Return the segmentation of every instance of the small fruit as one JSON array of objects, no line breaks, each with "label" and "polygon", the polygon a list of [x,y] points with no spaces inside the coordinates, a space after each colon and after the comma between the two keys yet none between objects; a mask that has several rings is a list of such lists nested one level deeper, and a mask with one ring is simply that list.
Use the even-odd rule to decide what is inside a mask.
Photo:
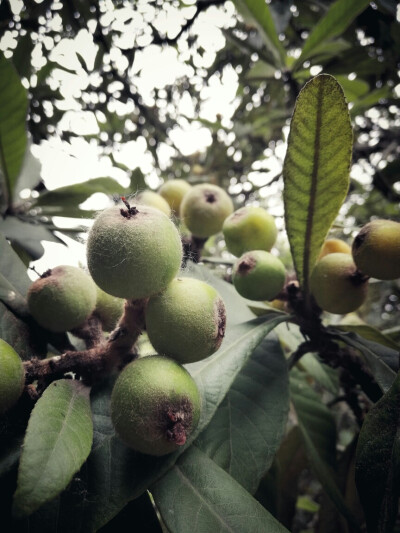
[{"label": "small fruit", "polygon": [[221,297],[213,287],[203,281],[191,278],[177,278],[170,283],[164,292],[150,298],[145,313],[146,328],[150,341],[157,352],[171,357],[183,364],[198,361],[209,356],[219,348],[225,333],[226,315],[225,306]]},{"label": "small fruit", "polygon": [[199,391],[195,382],[188,372],[177,362],[164,356],[154,355],[137,359],[125,367],[116,381],[111,398],[111,418],[117,434],[128,446],[140,452],[151,455],[160,456],[173,452],[185,443],[188,437],[196,427],[199,421],[201,401]]},{"label": "small fruit", "polygon": [[318,259],[319,261],[323,257],[331,253],[344,253],[351,254],[351,247],[344,241],[340,239],[335,238],[331,238],[326,240],[323,245],[320,252]]},{"label": "small fruit", "polygon": [[171,180],[165,181],[158,191],[161,196],[167,201],[171,209],[175,214],[179,215],[180,207],[182,201],[185,194],[191,190],[192,186],[186,181],[182,179],[173,179]]},{"label": "small fruit", "polygon": [[277,235],[277,230],[274,219],[266,210],[260,207],[252,206],[246,206],[237,210],[225,220],[222,229],[228,250],[234,255],[238,257],[247,251],[254,250],[261,250],[270,251],[276,241]]},{"label": "small fruit", "polygon": [[381,280],[392,280],[400,277],[400,223],[390,220],[377,219],[366,224],[360,231],[354,240],[352,250],[354,261],[360,271],[366,275]]},{"label": "small fruit", "polygon": [[25,382],[25,376],[23,364],[18,354],[8,343],[1,339],[0,340],[0,414],[2,414],[12,407],[18,400],[22,393]]},{"label": "small fruit", "polygon": [[327,255],[317,262],[310,276],[310,290],[319,306],[324,310],[334,314],[345,314],[354,311],[360,307],[364,301],[367,295],[368,286],[367,279],[358,273],[355,265],[350,254],[342,253],[332,253]]},{"label": "small fruit", "polygon": [[104,331],[109,331],[113,330],[123,313],[125,300],[108,294],[98,287],[96,285],[97,297],[96,304],[94,312],[101,321]]},{"label": "small fruit", "polygon": [[145,190],[136,195],[135,201],[137,204],[141,204],[149,206],[160,210],[170,218],[171,210],[169,205],[167,201],[159,194],[153,191],[149,190]]},{"label": "small fruit", "polygon": [[154,208],[140,204],[137,208],[128,205],[127,209],[122,209],[116,205],[100,213],[89,232],[87,247],[88,268],[96,284],[107,293],[120,298],[131,299],[142,299],[161,291],[169,284],[179,271],[182,258],[182,246],[179,234],[174,224],[165,214]]},{"label": "small fruit", "polygon": [[270,253],[263,250],[253,250],[245,253],[237,260],[233,268],[232,279],[234,285],[239,294],[245,298],[258,301],[269,300],[273,300],[282,289],[285,283],[286,275],[285,267],[281,261]]},{"label": "small fruit", "polygon": [[180,216],[184,223],[195,237],[206,238],[221,231],[224,220],[233,212],[233,204],[231,199],[227,193],[221,188],[212,184],[200,184],[194,186],[184,197],[181,204],[180,212]]},{"label": "small fruit", "polygon": [[92,279],[82,269],[72,266],[59,266],[49,270],[40,278],[32,283],[28,291],[27,300],[30,313],[39,325],[53,332],[65,332],[81,326],[93,312],[96,302],[96,287]]}]

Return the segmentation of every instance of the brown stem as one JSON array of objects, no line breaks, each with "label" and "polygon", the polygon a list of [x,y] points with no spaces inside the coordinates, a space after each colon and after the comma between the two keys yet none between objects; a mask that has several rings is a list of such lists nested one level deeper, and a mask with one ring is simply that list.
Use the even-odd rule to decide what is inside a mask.
[{"label": "brown stem", "polygon": [[27,387],[36,379],[41,386],[61,377],[68,372],[76,373],[86,381],[92,382],[95,378],[100,378],[110,372],[113,368],[123,366],[136,356],[132,349],[144,327],[144,311],[147,300],[130,300],[125,303],[124,313],[116,327],[107,340],[102,341],[83,351],[68,351],[61,355],[41,360],[34,358],[24,363]]}]

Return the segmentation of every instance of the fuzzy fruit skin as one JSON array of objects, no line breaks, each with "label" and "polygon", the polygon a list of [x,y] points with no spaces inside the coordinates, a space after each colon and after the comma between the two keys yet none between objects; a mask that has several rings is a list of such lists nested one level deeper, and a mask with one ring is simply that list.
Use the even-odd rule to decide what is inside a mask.
[{"label": "fuzzy fruit skin", "polygon": [[97,299],[96,302],[95,313],[101,321],[104,331],[112,331],[115,327],[123,313],[125,300],[120,298],[115,297],[108,294],[98,287],[96,286]]},{"label": "fuzzy fruit skin", "polygon": [[191,278],[175,278],[164,292],[150,298],[145,313],[146,328],[150,341],[157,352],[173,358],[183,364],[201,360],[211,355],[219,348],[225,333],[226,317],[225,306],[221,297],[213,287],[203,281]]},{"label": "fuzzy fruit skin", "polygon": [[0,414],[2,414],[12,407],[17,402],[23,391],[25,382],[25,374],[23,364],[18,354],[8,343],[1,339],[0,340]]},{"label": "fuzzy fruit skin", "polygon": [[360,307],[366,298],[368,289],[368,284],[366,280],[362,280],[356,273],[357,269],[350,254],[342,253],[332,253],[327,255],[317,262],[310,276],[310,290],[319,306],[324,310],[334,314],[345,314],[354,311]]},{"label": "fuzzy fruit skin", "polygon": [[49,274],[33,282],[28,291],[27,299],[29,310],[38,324],[47,329],[54,332],[62,332],[69,331],[82,325],[94,310],[96,302],[96,287],[92,279],[80,268],[66,265],[50,269]]},{"label": "fuzzy fruit skin", "polygon": [[114,206],[105,210],[98,216],[89,232],[87,247],[87,258],[89,271],[97,285],[107,293],[120,298],[131,299],[139,299],[146,298],[161,291],[169,284],[179,271],[182,258],[182,246],[180,236],[173,222],[164,214],[158,210],[144,205],[137,205],[137,213],[128,218],[122,215],[119,206]]},{"label": "fuzzy fruit skin", "polygon": [[183,198],[180,209],[180,217],[186,226],[194,236],[201,238],[207,238],[221,231],[224,221],[233,211],[233,204],[231,199],[227,193],[221,188],[212,184],[200,184],[194,186]]},{"label": "fuzzy fruit skin", "polygon": [[173,179],[167,181],[163,183],[158,192],[168,203],[171,209],[175,214],[179,214],[180,208],[181,203],[185,194],[191,190],[192,186],[186,181],[182,179]]},{"label": "fuzzy fruit skin", "polygon": [[340,239],[335,238],[331,238],[326,240],[323,245],[320,252],[318,259],[319,261],[323,257],[331,253],[345,253],[350,254],[352,253],[351,248],[346,242]]},{"label": "fuzzy fruit skin", "polygon": [[362,273],[380,280],[392,280],[400,277],[400,223],[390,220],[377,219],[367,223],[360,231],[354,240],[352,250],[354,262]]},{"label": "fuzzy fruit skin", "polygon": [[274,219],[266,210],[260,207],[252,206],[247,206],[237,210],[225,220],[222,229],[228,250],[234,255],[238,257],[251,250],[261,250],[270,251],[276,241],[277,235],[277,230]]},{"label": "fuzzy fruit skin", "polygon": [[[164,356],[154,355],[137,359],[125,367],[116,381],[111,397],[111,419],[118,436],[130,447],[137,451],[151,455],[160,456],[173,452],[183,445],[190,434],[197,426],[200,417],[201,401],[200,394],[196,384],[188,372],[177,362]],[[176,434],[176,438],[170,435],[174,428],[174,422],[181,422],[184,427],[184,431]]]},{"label": "fuzzy fruit skin", "polygon": [[171,210],[169,205],[167,201],[159,194],[150,190],[146,190],[141,192],[136,196],[135,201],[139,204],[146,205],[160,210],[169,217],[171,216]]},{"label": "fuzzy fruit skin", "polygon": [[238,259],[234,265],[232,275],[232,280],[235,287],[239,294],[245,298],[257,301],[273,300],[282,289],[285,283],[286,275],[286,271],[284,265],[279,259],[268,252],[263,250],[254,250],[244,254]]}]

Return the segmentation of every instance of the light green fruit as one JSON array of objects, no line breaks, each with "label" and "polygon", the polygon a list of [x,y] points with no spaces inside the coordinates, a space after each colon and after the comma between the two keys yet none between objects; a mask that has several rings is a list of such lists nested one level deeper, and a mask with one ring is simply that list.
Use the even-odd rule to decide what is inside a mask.
[{"label": "light green fruit", "polygon": [[195,382],[188,372],[177,362],[164,356],[154,355],[138,359],[126,366],[116,381],[111,398],[111,418],[117,434],[127,445],[137,451],[151,455],[160,456],[173,452],[183,445],[196,427],[200,416],[201,400],[199,391]]},{"label": "light green fruit", "polygon": [[1,339],[0,340],[0,414],[2,414],[12,407],[17,402],[23,391],[25,380],[25,374],[23,364],[18,354],[8,343]]},{"label": "light green fruit", "polygon": [[225,306],[222,299],[216,290],[205,282],[191,278],[177,278],[172,281],[165,291],[150,298],[146,310],[145,318],[146,322],[146,328],[150,341],[157,352],[172,357],[183,364],[198,361],[211,355],[219,348],[225,332],[226,318]]},{"label": "light green fruit", "polygon": [[179,271],[182,258],[182,246],[180,236],[173,222],[163,213],[152,207],[142,205],[130,209],[114,206],[103,211],[96,219],[89,233],[87,245],[87,258],[89,270],[96,284],[107,293],[120,298],[131,299],[139,299],[146,298],[161,291],[169,284]]},{"label": "light green fruit", "polygon": [[366,299],[368,288],[367,280],[362,276],[360,276],[354,263],[351,255],[346,253],[332,253],[327,255],[317,262],[310,276],[310,290],[320,308],[334,314],[345,314],[354,311],[359,308]]},{"label": "light green fruit", "polygon": [[260,207],[251,206],[247,206],[237,210],[226,219],[222,229],[228,250],[234,255],[238,257],[244,253],[251,250],[261,250],[270,251],[276,241],[277,235],[277,230],[274,219],[266,210]]},{"label": "light green fruit", "polygon": [[174,180],[169,180],[163,183],[158,192],[168,203],[171,209],[174,213],[178,215],[180,210],[180,206],[182,201],[185,194],[191,190],[192,186],[186,181],[182,179],[172,179]]},{"label": "light green fruit", "polygon": [[344,253],[351,254],[351,247],[344,241],[340,239],[334,238],[330,238],[332,239],[327,239],[324,243],[322,247],[319,255],[318,260],[322,259],[325,256],[332,253]]},{"label": "light green fruit", "polygon": [[273,300],[283,288],[285,283],[286,275],[285,267],[281,261],[270,253],[263,250],[254,250],[244,254],[238,259],[234,265],[232,275],[232,280],[235,287],[239,294],[245,298],[258,301]]},{"label": "light green fruit", "polygon": [[47,329],[54,332],[62,332],[69,331],[82,325],[94,310],[96,302],[96,287],[92,279],[82,269],[72,266],[59,266],[48,271],[40,278],[32,283],[29,289],[27,297],[29,311],[38,324]]},{"label": "light green fruit", "polygon": [[400,223],[390,220],[377,219],[368,223],[363,227],[355,238],[352,247],[353,259],[359,270],[366,275],[382,280],[392,280],[400,277]]},{"label": "light green fruit", "polygon": [[101,321],[104,331],[110,331],[114,329],[123,313],[125,300],[108,294],[98,287],[96,285],[97,297],[95,309],[95,313]]},{"label": "light green fruit", "polygon": [[201,184],[193,186],[191,190],[185,195],[182,201],[180,211],[180,216],[184,223],[195,237],[206,238],[221,231],[224,221],[233,211],[233,204],[231,199],[227,193],[221,188],[212,184]]},{"label": "light green fruit", "polygon": [[141,192],[137,195],[135,199],[135,203],[140,204],[146,205],[160,210],[170,218],[171,210],[169,205],[167,201],[159,194],[150,190],[146,190]]}]

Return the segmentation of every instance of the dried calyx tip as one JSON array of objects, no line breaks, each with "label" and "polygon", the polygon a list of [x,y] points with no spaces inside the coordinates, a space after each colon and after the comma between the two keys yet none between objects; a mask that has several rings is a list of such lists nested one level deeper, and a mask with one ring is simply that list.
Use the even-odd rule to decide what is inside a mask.
[{"label": "dried calyx tip", "polygon": [[135,206],[131,206],[124,196],[120,198],[125,205],[126,209],[121,208],[120,211],[122,216],[129,219],[133,216],[137,214],[139,212],[137,208]]},{"label": "dried calyx tip", "polygon": [[209,192],[205,194],[206,201],[209,203],[213,203],[216,202],[216,195],[213,193],[209,193]]}]

